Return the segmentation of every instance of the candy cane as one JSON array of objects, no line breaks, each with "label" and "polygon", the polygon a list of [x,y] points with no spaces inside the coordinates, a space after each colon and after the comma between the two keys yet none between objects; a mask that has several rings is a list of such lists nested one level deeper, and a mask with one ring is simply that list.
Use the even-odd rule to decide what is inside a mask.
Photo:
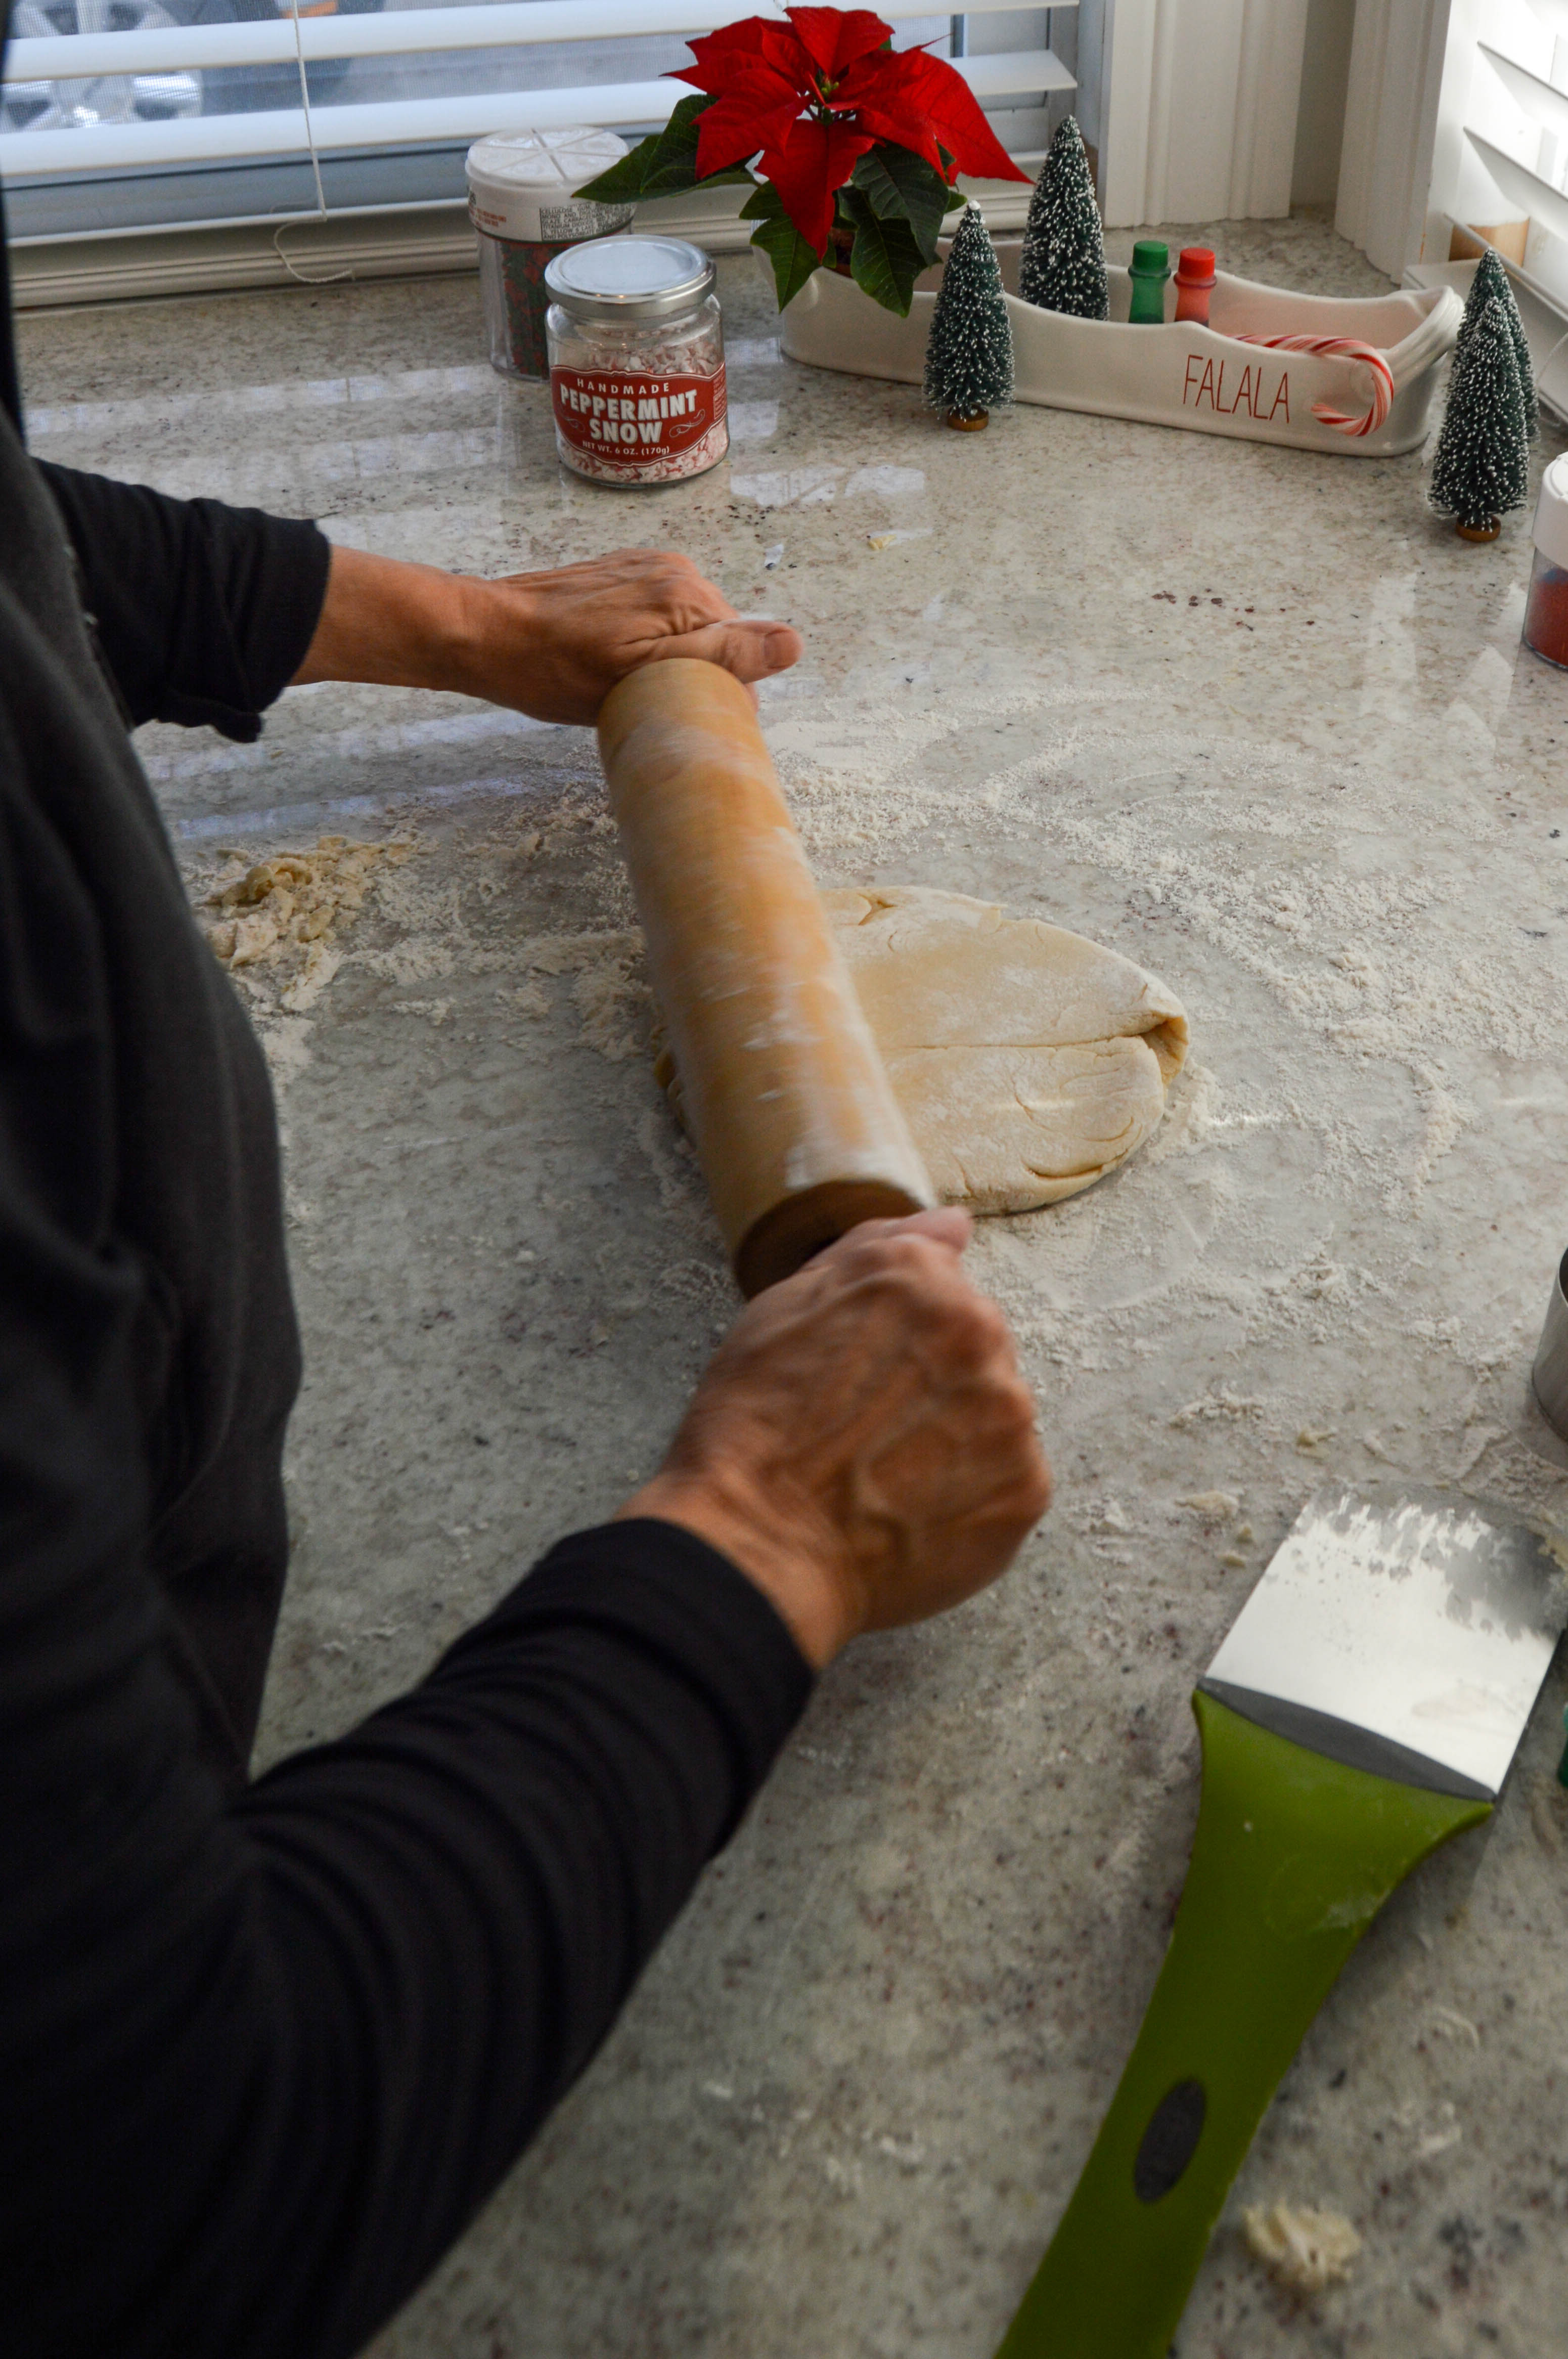
[{"label": "candy cane", "polygon": [[1363,437],[1378,430],[1388,418],[1393,397],[1393,377],[1387,357],[1382,352],[1353,338],[1297,335],[1269,337],[1238,335],[1234,340],[1271,349],[1313,353],[1366,363],[1372,376],[1372,399],[1370,408],[1359,418],[1341,412],[1324,403],[1313,403],[1313,415],[1324,425],[1352,437]]}]

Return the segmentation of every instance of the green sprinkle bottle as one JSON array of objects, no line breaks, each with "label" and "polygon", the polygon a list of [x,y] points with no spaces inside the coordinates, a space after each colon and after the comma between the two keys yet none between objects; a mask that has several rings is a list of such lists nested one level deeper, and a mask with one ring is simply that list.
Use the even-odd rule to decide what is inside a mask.
[{"label": "green sprinkle bottle", "polygon": [[1147,239],[1135,242],[1130,273],[1131,283],[1130,322],[1135,324],[1164,324],[1164,287],[1171,275],[1167,245],[1161,240]]}]

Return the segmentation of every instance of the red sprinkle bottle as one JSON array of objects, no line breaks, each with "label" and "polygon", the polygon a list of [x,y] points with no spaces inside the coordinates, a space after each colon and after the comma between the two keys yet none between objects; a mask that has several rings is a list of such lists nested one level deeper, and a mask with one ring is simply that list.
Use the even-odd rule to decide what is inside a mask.
[{"label": "red sprinkle bottle", "polygon": [[1174,279],[1176,292],[1175,321],[1208,325],[1210,299],[1216,281],[1216,258],[1213,250],[1194,246],[1182,249]]}]

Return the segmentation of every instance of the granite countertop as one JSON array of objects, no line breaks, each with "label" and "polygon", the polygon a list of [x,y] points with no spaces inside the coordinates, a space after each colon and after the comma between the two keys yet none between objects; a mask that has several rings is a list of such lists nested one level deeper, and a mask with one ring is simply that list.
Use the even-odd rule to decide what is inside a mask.
[{"label": "granite countertop", "polygon": [[[1568,1219],[1562,1181],[1568,1004],[1568,679],[1519,649],[1529,517],[1471,548],[1423,506],[1422,460],[1332,458],[1031,408],[953,435],[906,389],[784,364],[762,277],[741,256],[721,264],[735,449],[708,477],[646,496],[605,493],[557,470],[544,389],[503,384],[486,365],[472,278],[313,288],[25,319],[24,373],[40,454],[304,515],[361,547],[484,571],[557,564],[629,542],[680,546],[746,611],[787,615],[806,636],[806,661],[764,694],[763,720],[820,879],[956,886],[1087,931],[1158,972],[1189,1008],[1194,1052],[1154,1144],[1116,1178],[1050,1212],[983,1224],[973,1262],[1015,1324],[1058,1474],[1058,1504],[1006,1582],[943,1624],[861,1644],[828,1675],[763,1798],[665,1944],[607,2049],[450,2261],[377,2347],[381,2358],[988,2359],[1051,2232],[1139,2024],[1182,1882],[1198,1790],[1190,1689],[1302,1500],[1324,1475],[1421,1481],[1561,1509],[1568,1460],[1528,1401],[1527,1372]],[[699,1181],[646,1068],[647,989],[590,738],[447,698],[332,687],[289,692],[255,748],[150,728],[143,750],[197,891],[266,849],[335,835],[388,843],[310,974],[261,959],[241,974],[283,1093],[293,1256],[310,1371],[289,1444],[297,1554],[264,1732],[267,1754],[343,1726],[419,1669],[557,1534],[606,1514],[654,1462],[680,1397],[735,1307]],[[1496,1818],[1422,1871],[1376,1925],[1304,2042],[1239,2179],[1178,2338],[1183,2359],[1372,2352],[1439,2359],[1555,2349],[1568,2288],[1567,1803],[1552,1778],[1565,1682],[1555,1670]],[[1348,2281],[1298,2310],[1263,2277],[1238,2232],[1242,2206],[1282,2200],[1340,2209],[1364,2239]],[[1379,292],[1385,283],[1317,220],[1211,229],[1225,267],[1321,291]]]}]

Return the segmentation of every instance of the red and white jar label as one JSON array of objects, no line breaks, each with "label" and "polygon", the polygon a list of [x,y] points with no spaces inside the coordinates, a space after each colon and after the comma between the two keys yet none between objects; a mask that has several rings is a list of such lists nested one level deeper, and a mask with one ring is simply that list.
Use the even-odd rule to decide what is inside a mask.
[{"label": "red and white jar label", "polygon": [[568,463],[600,477],[645,482],[663,481],[700,471],[722,454],[727,439],[722,429],[727,406],[724,369],[710,376],[579,369],[557,365],[551,370],[552,401],[561,454]]}]

